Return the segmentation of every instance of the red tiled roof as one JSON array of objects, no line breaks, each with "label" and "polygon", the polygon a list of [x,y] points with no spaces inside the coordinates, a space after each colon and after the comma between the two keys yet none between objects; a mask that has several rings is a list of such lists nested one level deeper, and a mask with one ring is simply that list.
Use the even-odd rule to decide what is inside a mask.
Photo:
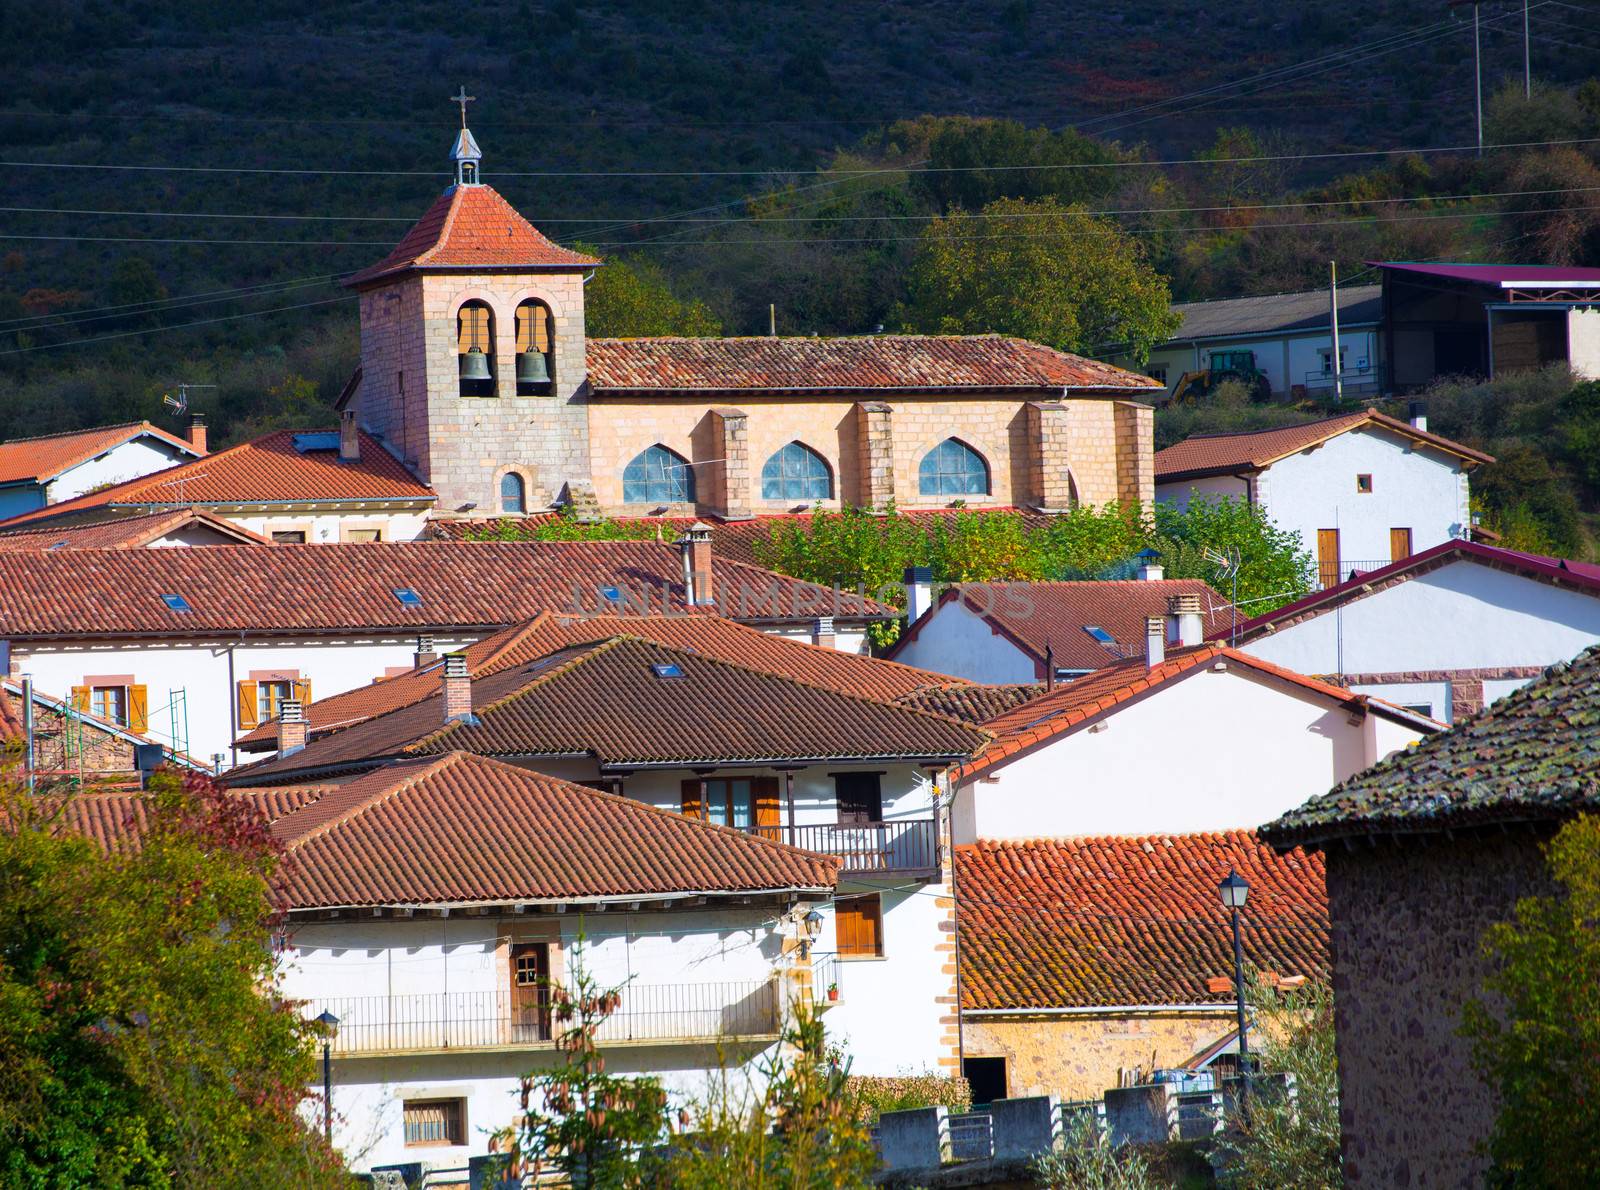
[{"label": "red tiled roof", "polygon": [[598,265],[600,261],[557,245],[532,226],[498,192],[486,185],[457,185],[443,193],[386,258],[346,279],[345,284],[356,288],[412,270],[533,269],[575,269]]},{"label": "red tiled roof", "polygon": [[14,517],[0,524],[0,532],[33,521],[63,519],[82,510],[113,506],[174,506],[299,501],[339,501],[426,505],[434,501],[434,493],[370,435],[360,434],[360,461],[341,462],[336,449],[296,449],[295,438],[313,434],[326,441],[334,432],[282,430],[160,472]]},{"label": "red tiled roof", "polygon": [[24,739],[25,727],[23,717],[12,697],[4,687],[0,685],[0,746]]},{"label": "red tiled roof", "polygon": [[[654,612],[685,613],[681,557],[677,548],[651,541],[482,543],[436,542],[206,547],[187,549],[0,552],[0,623],[10,637],[132,635],[186,636],[220,630],[343,632],[357,627],[407,630],[498,627],[549,611],[581,615],[611,609],[601,590],[614,585],[637,608],[646,599]],[[712,568],[720,609],[727,617],[753,623],[805,621],[830,613],[843,620],[877,619],[890,610],[846,592],[840,596],[752,567],[716,559]],[[170,611],[160,596],[179,594],[189,603],[189,611]],[[406,606],[393,593],[406,587],[420,595],[420,606]],[[709,604],[700,614],[717,614]]]},{"label": "red tiled roof", "polygon": [[1046,839],[1009,843],[983,842],[954,849],[960,908],[962,1005],[964,1011],[1232,1003],[1232,987],[1216,991],[1210,980],[1232,973],[1230,919],[1219,903],[1218,885],[1232,868],[1250,883],[1248,910],[1242,917],[1245,961],[1284,974],[1328,978],[1328,916],[1322,856],[1293,851],[1279,857],[1249,830],[1188,835]]},{"label": "red tiled roof", "polygon": [[191,456],[200,455],[189,442],[145,421],[122,424],[0,442],[0,485],[28,481],[45,482],[118,446],[142,436],[150,436]]},{"label": "red tiled roof", "polygon": [[1039,683],[983,684],[964,682],[948,682],[940,685],[924,687],[894,700],[901,705],[940,714],[974,725],[981,725],[1045,693],[1045,684]]},{"label": "red tiled roof", "polygon": [[[822,761],[950,761],[967,755],[987,739],[984,732],[943,717],[853,695],[631,637],[615,636],[565,648],[533,662],[518,664],[472,681],[473,721],[445,722],[441,694],[314,739],[300,751],[231,772],[231,784],[262,784],[281,774],[323,772],[366,766],[388,757],[466,750],[483,755],[531,758],[592,757],[605,769]],[[676,674],[660,675],[655,666],[675,666]]]},{"label": "red tiled roof", "polygon": [[67,518],[60,524],[47,520],[36,524],[28,523],[7,532],[0,526],[0,552],[31,551],[63,549],[126,549],[141,548],[167,535],[188,528],[198,527],[217,533],[233,544],[271,545],[269,540],[227,519],[200,508],[184,508],[148,512],[108,509],[104,518],[92,519],[88,516]]},{"label": "red tiled roof", "polygon": [[[652,616],[575,618],[543,613],[532,620],[502,630],[464,649],[472,677],[484,677],[513,665],[529,663],[558,650],[614,634],[632,635],[764,672],[787,675],[818,687],[892,702],[935,683],[955,689],[946,677],[900,664],[792,640],[714,616]],[[443,661],[316,701],[305,712],[313,733],[325,733],[428,698],[439,691]],[[261,724],[240,742],[243,751],[273,750],[277,743],[277,721]],[[981,720],[955,715],[973,723]]]},{"label": "red tiled roof", "polygon": [[[1147,617],[1167,615],[1167,600],[1174,595],[1195,595],[1200,597],[1205,631],[1218,631],[1229,623],[1227,603],[1206,582],[1196,579],[1166,579],[1158,580],[1113,580],[961,584],[944,590],[934,606],[906,630],[887,655],[894,658],[916,638],[945,604],[959,598],[966,607],[1042,666],[1047,644],[1058,669],[1090,671],[1132,655],[1143,656]],[[1115,639],[1117,651],[1101,644],[1086,632],[1089,627],[1100,627]]]},{"label": "red tiled roof", "polygon": [[1156,481],[1163,483],[1192,478],[1259,470],[1278,460],[1363,426],[1387,430],[1416,442],[1456,456],[1473,465],[1495,462],[1490,455],[1441,436],[1417,429],[1405,422],[1370,409],[1298,425],[1260,431],[1195,435],[1155,454]]},{"label": "red tiled roof", "polygon": [[783,337],[592,339],[588,342],[588,376],[594,395],[671,393],[862,392],[1018,389],[1059,395],[1064,390],[1146,391],[1161,386],[1151,378],[1022,339],[996,335],[948,336],[877,335],[856,337]]},{"label": "red tiled roof", "polygon": [[1070,680],[1053,692],[1034,699],[987,721],[983,726],[994,738],[953,774],[953,782],[968,781],[1005,763],[1012,757],[1145,693],[1217,662],[1235,665],[1332,701],[1336,705],[1367,709],[1420,730],[1439,727],[1433,721],[1392,705],[1307,676],[1217,643],[1168,651],[1162,664],[1152,669],[1139,657]]}]

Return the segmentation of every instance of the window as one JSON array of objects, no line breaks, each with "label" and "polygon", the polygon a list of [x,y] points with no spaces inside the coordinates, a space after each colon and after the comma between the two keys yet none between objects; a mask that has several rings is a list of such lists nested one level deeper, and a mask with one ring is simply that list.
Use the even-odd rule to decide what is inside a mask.
[{"label": "window", "polygon": [[777,780],[771,776],[742,779],[687,779],[682,784],[682,812],[687,816],[702,817],[709,822],[739,829],[777,832],[780,824]]},{"label": "window", "polygon": [[623,478],[623,498],[625,503],[652,504],[686,503],[695,500],[692,470],[683,457],[660,445],[653,445],[635,457],[626,467]]},{"label": "window", "polygon": [[[1329,376],[1333,375],[1332,352],[1331,347],[1320,349],[1319,354],[1321,363],[1322,375]],[[1339,352],[1340,369],[1341,373],[1347,370],[1346,361],[1347,348],[1341,344]]]},{"label": "window", "polygon": [[87,677],[83,686],[74,686],[72,690],[72,708],[79,713],[90,714],[128,728],[136,733],[148,731],[148,688],[121,677]]},{"label": "window", "polygon": [[526,512],[525,484],[521,476],[515,473],[507,473],[500,479],[500,512],[508,514],[522,514]]},{"label": "window", "polygon": [[493,314],[484,302],[473,301],[464,304],[457,313],[459,394],[464,397],[491,397],[495,396]]},{"label": "window", "polygon": [[382,530],[377,528],[346,528],[343,532],[342,541],[363,543],[383,541]]},{"label": "window", "polygon": [[681,666],[676,663],[655,663],[650,666],[657,679],[681,679],[685,676]]},{"label": "window", "polygon": [[554,371],[554,338],[551,311],[536,299],[520,303],[516,311],[516,379],[518,396],[543,395],[552,391]]},{"label": "window", "polygon": [[439,1146],[465,1144],[465,1100],[457,1099],[407,1100],[403,1102],[404,1143],[408,1146]]},{"label": "window", "polygon": [[880,895],[875,893],[838,898],[835,903],[837,952],[842,957],[883,957]]},{"label": "window", "polygon": [[422,598],[415,589],[408,587],[392,589],[394,596],[402,606],[409,608],[416,608],[422,605]]},{"label": "window", "polygon": [[882,822],[883,818],[879,773],[853,773],[843,772],[834,774],[839,823],[857,825]]},{"label": "window", "polygon": [[1358,474],[1356,477],[1356,489],[1359,494],[1371,494],[1373,491],[1373,479],[1371,474]]},{"label": "window", "polygon": [[764,500],[783,501],[812,501],[829,498],[832,494],[832,478],[827,463],[814,451],[798,442],[791,442],[770,457],[764,465],[762,473],[762,496]]},{"label": "window", "polygon": [[250,730],[262,723],[279,716],[282,702],[288,699],[298,700],[304,707],[312,703],[311,682],[307,679],[295,677],[292,670],[285,676],[262,674],[236,683],[236,710],[239,730]]},{"label": "window", "polygon": [[193,609],[184,596],[173,593],[160,594],[161,599],[169,611],[189,613]]},{"label": "window", "polygon": [[94,686],[92,692],[90,711],[96,716],[117,724],[126,726],[128,722],[127,686]]},{"label": "window", "polygon": [[919,490],[921,495],[946,495],[987,494],[989,490],[989,470],[982,458],[968,446],[956,439],[950,438],[939,444],[923,458],[919,470]]},{"label": "window", "polygon": [[302,544],[306,542],[307,536],[305,530],[276,530],[271,533],[271,541],[276,544]]},{"label": "window", "polygon": [[1168,384],[1168,369],[1163,366],[1154,366],[1147,369],[1147,373],[1151,378],[1156,380],[1163,385]]},{"label": "window", "polygon": [[295,698],[295,683],[291,680],[265,680],[257,682],[257,721],[261,722],[278,717],[282,702]]}]

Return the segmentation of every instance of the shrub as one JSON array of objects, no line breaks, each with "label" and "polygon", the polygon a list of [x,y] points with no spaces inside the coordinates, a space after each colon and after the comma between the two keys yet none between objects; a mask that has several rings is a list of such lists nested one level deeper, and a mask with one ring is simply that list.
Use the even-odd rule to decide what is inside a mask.
[{"label": "shrub", "polygon": [[882,1113],[942,1105],[954,1112],[964,1112],[971,1107],[971,1088],[964,1077],[925,1072],[921,1074],[898,1076],[851,1076],[846,1080],[845,1093],[854,1108],[855,1119],[869,1123],[874,1122]]},{"label": "shrub", "polygon": [[1108,1138],[1093,1119],[1083,1115],[1068,1133],[1063,1148],[1040,1156],[1033,1165],[1033,1172],[1039,1183],[1048,1190],[1154,1190],[1155,1185],[1144,1157],[1139,1151],[1130,1147],[1112,1148]]}]

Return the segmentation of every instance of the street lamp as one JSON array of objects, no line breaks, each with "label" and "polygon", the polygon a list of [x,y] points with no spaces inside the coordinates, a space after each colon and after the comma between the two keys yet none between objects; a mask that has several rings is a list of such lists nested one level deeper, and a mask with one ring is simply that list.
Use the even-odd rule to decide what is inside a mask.
[{"label": "street lamp", "polygon": [[1236,1005],[1238,1033],[1238,1053],[1240,1073],[1245,1080],[1241,1087],[1248,1086],[1249,1065],[1244,982],[1240,928],[1240,913],[1246,902],[1249,890],[1248,882],[1230,867],[1229,875],[1220,882],[1219,891],[1222,903],[1231,914],[1235,973]]},{"label": "street lamp", "polygon": [[333,1031],[340,1023],[339,1018],[330,1012],[325,1010],[315,1019],[326,1028],[323,1044],[324,1123],[325,1140],[331,1148],[332,1131],[331,1120],[331,1039]]}]

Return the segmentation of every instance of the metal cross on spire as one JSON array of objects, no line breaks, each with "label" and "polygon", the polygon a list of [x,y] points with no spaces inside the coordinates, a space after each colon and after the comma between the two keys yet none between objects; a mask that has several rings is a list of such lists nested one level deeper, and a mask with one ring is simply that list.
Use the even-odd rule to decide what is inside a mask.
[{"label": "metal cross on spire", "polygon": [[459,89],[457,94],[451,97],[451,101],[458,104],[461,109],[461,125],[464,130],[467,126],[467,104],[473,101],[477,98],[466,94],[464,84]]}]

